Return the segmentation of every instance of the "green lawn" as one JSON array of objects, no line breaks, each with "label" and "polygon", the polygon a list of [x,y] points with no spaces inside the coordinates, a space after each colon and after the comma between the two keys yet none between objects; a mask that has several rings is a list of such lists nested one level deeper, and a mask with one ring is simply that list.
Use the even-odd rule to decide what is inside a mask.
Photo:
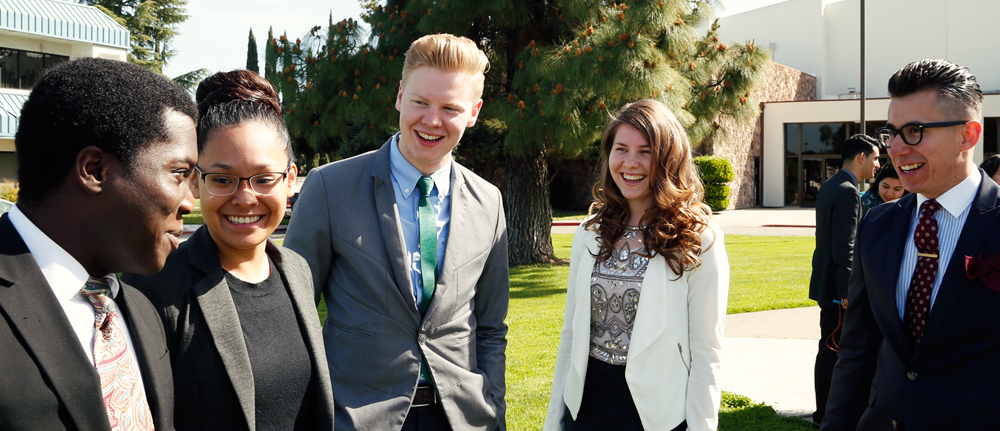
[{"label": "green lawn", "polygon": [[553,221],[583,220],[586,218],[587,212],[585,211],[573,211],[553,210]]},{"label": "green lawn", "polygon": [[[510,269],[511,299],[507,322],[509,326],[507,357],[507,414],[508,428],[514,430],[540,430],[546,413],[565,303],[565,293],[569,270],[568,266],[527,265]],[[732,269],[729,312],[795,307],[815,304],[807,299],[809,262],[813,246],[813,237],[761,237],[732,235],[725,239]],[[720,415],[720,430],[775,431],[812,430],[811,424],[805,420],[777,416],[772,407],[753,403],[745,397],[726,393]],[[552,234],[556,256],[568,260],[572,241],[572,234]],[[767,282],[757,281],[766,276]]]},{"label": "green lawn", "polygon": [[811,269],[811,259],[816,240],[811,236],[760,236],[726,235],[726,245],[731,267],[731,276],[728,313],[736,313],[808,306],[816,305],[815,301],[808,299],[808,288]]},{"label": "green lawn", "polygon": [[[537,430],[541,428],[547,409],[556,354],[562,323],[569,266],[526,265],[510,269],[510,305],[507,320],[509,327],[507,354],[507,423],[510,430]],[[807,296],[813,237],[769,237],[732,235],[725,238],[732,271],[730,290],[729,313],[814,305]],[[739,395],[724,393],[719,429],[723,431],[812,431],[811,424],[805,420],[778,416],[772,408]],[[556,257],[568,260],[572,241],[572,234],[552,234]],[[325,303],[318,308],[322,319],[326,313]]]}]

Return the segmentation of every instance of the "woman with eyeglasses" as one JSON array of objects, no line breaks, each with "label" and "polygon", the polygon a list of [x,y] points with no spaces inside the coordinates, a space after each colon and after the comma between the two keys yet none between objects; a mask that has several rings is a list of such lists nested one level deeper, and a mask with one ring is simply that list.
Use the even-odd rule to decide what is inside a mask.
[{"label": "woman with eyeglasses", "polygon": [[175,382],[175,426],[184,430],[294,430],[333,429],[333,396],[309,267],[303,258],[267,239],[281,223],[297,172],[289,138],[276,93],[270,84],[254,72],[237,70],[212,75],[199,85],[196,96],[199,112],[197,135],[199,159],[191,180],[194,196],[199,198],[204,224],[169,257],[163,271],[151,277],[126,275],[122,278],[146,293],[163,318]]}]

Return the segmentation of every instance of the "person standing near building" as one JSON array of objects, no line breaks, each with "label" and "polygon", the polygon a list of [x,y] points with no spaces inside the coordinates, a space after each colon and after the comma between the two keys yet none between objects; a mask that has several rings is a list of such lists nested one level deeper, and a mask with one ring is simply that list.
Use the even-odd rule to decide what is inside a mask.
[{"label": "person standing near building", "polygon": [[858,188],[859,181],[872,178],[879,167],[879,154],[878,141],[870,136],[858,134],[846,139],[841,148],[842,170],[823,183],[818,192],[816,207],[816,248],[813,255],[809,297],[819,303],[821,333],[814,371],[814,383],[817,407],[813,417],[814,424],[822,423],[833,369],[837,361],[836,346],[839,340],[839,330],[842,309],[847,309],[848,281],[850,276],[856,228],[861,212],[861,204]]},{"label": "person standing near building", "polygon": [[904,186],[912,194],[871,210],[859,226],[839,358],[834,374],[822,430],[976,430],[995,429],[1000,421],[1000,327],[997,316],[1000,309],[1000,288],[995,281],[996,267],[986,264],[1000,254],[1000,188],[974,165],[975,147],[982,133],[982,90],[969,70],[944,60],[922,60],[905,65],[890,78],[887,90],[891,98],[886,127],[878,130]]},{"label": "person standing near building", "polygon": [[472,40],[446,34],[434,34],[415,40],[406,53],[396,105],[400,130],[378,150],[309,171],[283,244],[301,254],[309,262],[318,296],[322,291],[328,309],[324,334],[335,400],[335,430],[505,430],[505,380],[506,316],[509,299],[506,227],[500,190],[452,160],[451,154],[467,127],[474,126],[482,104],[481,96],[489,60]]},{"label": "person standing near building", "polygon": [[191,212],[194,200],[189,184],[196,162],[195,106],[185,89],[139,66],[114,60],[87,58],[61,64],[45,72],[24,104],[15,141],[19,166],[20,199],[9,213],[0,217],[0,430],[173,430],[173,381],[164,331],[156,311],[144,295],[116,277],[117,272],[152,274],[162,269],[169,253],[177,248],[183,228],[182,215]]}]

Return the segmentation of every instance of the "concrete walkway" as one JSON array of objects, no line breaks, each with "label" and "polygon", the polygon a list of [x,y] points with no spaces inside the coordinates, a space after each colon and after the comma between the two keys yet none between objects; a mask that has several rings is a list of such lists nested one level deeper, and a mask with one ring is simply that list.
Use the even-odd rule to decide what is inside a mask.
[{"label": "concrete walkway", "polygon": [[[800,308],[728,315],[723,342],[723,390],[746,396],[754,401],[767,404],[782,414],[810,419],[815,407],[813,383],[813,367],[820,336],[818,307]],[[714,215],[712,220],[728,235],[782,236],[786,235],[815,236],[815,211],[810,208],[787,207],[783,208],[759,208],[726,211]],[[576,226],[553,226],[553,233],[574,233]]]}]

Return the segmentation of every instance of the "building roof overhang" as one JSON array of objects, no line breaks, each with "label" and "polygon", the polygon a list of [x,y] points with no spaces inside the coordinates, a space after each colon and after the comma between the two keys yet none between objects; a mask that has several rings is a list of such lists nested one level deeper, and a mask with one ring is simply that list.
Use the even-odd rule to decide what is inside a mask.
[{"label": "building roof overhang", "polygon": [[25,102],[28,98],[28,91],[4,89],[0,91],[0,139],[13,139],[17,130],[20,112]]},{"label": "building roof overhang", "polygon": [[60,0],[0,0],[0,29],[15,32],[71,41],[82,42],[125,49],[130,49],[129,31],[102,11],[94,7]]}]

